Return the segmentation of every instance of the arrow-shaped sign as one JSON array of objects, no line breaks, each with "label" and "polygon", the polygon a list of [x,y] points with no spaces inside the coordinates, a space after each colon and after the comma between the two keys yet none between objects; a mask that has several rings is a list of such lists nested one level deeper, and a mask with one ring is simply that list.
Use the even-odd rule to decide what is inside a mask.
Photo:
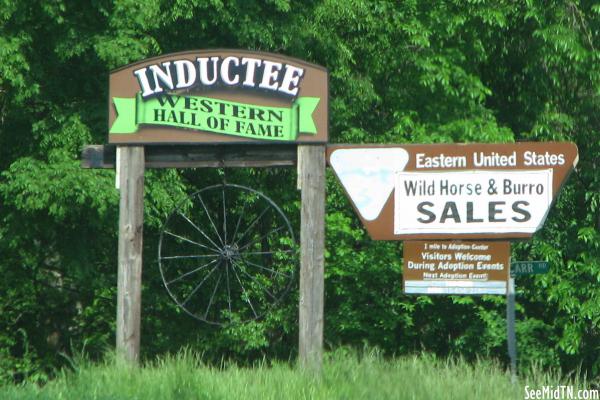
[{"label": "arrow-shaped sign", "polygon": [[571,143],[542,143],[413,145],[368,145],[362,146],[334,145],[328,147],[328,160],[372,238],[380,240],[434,239],[490,239],[530,237],[542,227],[550,207],[566,178],[578,160],[577,147]]}]

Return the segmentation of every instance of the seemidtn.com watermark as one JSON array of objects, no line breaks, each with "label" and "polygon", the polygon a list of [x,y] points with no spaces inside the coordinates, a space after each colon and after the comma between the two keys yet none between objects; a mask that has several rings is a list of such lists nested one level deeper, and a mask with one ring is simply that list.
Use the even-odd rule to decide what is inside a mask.
[{"label": "seemidtn.com watermark", "polygon": [[540,388],[532,388],[529,386],[525,386],[525,400],[600,400],[600,390],[596,389],[577,389],[572,386],[566,385],[562,385],[554,386],[550,385],[548,386],[543,386]]}]

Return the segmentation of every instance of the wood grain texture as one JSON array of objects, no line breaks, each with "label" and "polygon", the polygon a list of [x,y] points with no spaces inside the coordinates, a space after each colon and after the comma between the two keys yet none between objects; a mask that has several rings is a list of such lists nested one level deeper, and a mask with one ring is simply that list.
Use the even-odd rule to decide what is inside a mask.
[{"label": "wood grain texture", "polygon": [[302,145],[298,147],[299,183],[301,187],[301,236],[299,323],[299,359],[301,367],[318,372],[322,366],[324,311],[324,277],[325,215],[325,146],[317,145]]},{"label": "wood grain texture", "polygon": [[[295,144],[273,144],[247,145],[165,145],[145,146],[145,168],[197,168],[206,167],[210,168],[229,167],[263,167],[290,166],[296,164],[297,152]],[[93,145],[84,147],[81,156],[81,168],[106,168],[111,169],[115,167],[115,145]]]},{"label": "wood grain texture", "polygon": [[119,224],[118,261],[117,323],[116,334],[116,346],[118,355],[132,364],[137,364],[139,359],[140,343],[142,256],[143,218],[144,170],[144,148],[140,146],[124,147],[120,151],[120,201]]}]

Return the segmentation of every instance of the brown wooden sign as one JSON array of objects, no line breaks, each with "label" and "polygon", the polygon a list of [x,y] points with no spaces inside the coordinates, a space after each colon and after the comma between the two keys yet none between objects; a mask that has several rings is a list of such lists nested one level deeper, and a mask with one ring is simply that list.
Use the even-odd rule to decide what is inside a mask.
[{"label": "brown wooden sign", "polygon": [[499,242],[492,241],[482,242],[460,241],[406,241],[404,245],[403,281],[404,292],[408,294],[463,294],[467,295],[490,294],[506,295],[508,276],[509,278],[510,243],[505,241]]},{"label": "brown wooden sign", "polygon": [[360,218],[372,238],[378,240],[435,239],[490,239],[531,237],[543,224],[552,203],[569,173],[578,161],[577,147],[572,143],[547,142],[543,143],[522,143],[503,144],[376,145],[335,145],[327,147],[328,161],[343,186]]},{"label": "brown wooden sign", "polygon": [[119,144],[186,143],[263,143],[267,142],[312,143],[326,143],[328,138],[328,74],[325,68],[296,59],[268,53],[236,50],[200,50],[165,55],[131,64],[111,73],[109,83],[109,142]]}]

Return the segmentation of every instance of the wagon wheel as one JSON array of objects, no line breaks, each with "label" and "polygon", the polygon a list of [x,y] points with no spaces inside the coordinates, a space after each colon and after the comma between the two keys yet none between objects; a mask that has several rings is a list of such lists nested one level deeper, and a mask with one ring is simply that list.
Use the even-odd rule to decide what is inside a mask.
[{"label": "wagon wheel", "polygon": [[160,235],[158,261],[161,274],[166,289],[175,302],[187,313],[193,317],[211,324],[220,325],[236,322],[244,322],[259,318],[284,297],[291,287],[297,264],[297,248],[290,222],[279,207],[270,199],[258,191],[239,185],[224,183],[205,188],[191,195],[186,202],[175,209],[165,222]]}]

